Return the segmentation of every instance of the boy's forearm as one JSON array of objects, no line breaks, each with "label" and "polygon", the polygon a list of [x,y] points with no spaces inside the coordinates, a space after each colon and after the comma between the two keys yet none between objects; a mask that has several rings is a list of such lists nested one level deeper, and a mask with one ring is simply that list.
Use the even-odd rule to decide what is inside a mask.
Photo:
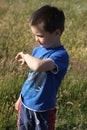
[{"label": "boy's forearm", "polygon": [[39,59],[32,56],[28,54],[24,54],[23,57],[25,61],[29,67],[30,68],[34,70],[34,71],[38,71],[38,69],[42,61],[42,60]]},{"label": "boy's forearm", "polygon": [[54,63],[50,60],[48,59],[42,60],[38,58],[36,58],[28,54],[24,54],[24,56],[23,56],[25,61],[29,67],[35,71],[37,71],[41,72],[50,70],[54,68],[55,67]]},{"label": "boy's forearm", "polygon": [[16,56],[16,60],[23,62],[22,63],[22,65],[25,61],[26,63],[30,69],[34,70],[35,71],[42,72],[52,70],[55,68],[55,65],[53,61],[49,59],[46,59],[42,60],[38,58],[32,56],[28,54],[23,54],[25,53],[21,52],[17,54],[19,55]]}]

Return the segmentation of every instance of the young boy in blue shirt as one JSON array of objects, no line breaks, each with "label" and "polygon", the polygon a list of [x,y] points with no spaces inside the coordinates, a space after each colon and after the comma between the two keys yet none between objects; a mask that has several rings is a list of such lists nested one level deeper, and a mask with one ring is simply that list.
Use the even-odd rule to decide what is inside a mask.
[{"label": "young boy in blue shirt", "polygon": [[69,57],[67,52],[61,43],[60,39],[62,34],[64,30],[64,26],[65,18],[63,11],[55,7],[49,6],[50,5],[45,5],[34,12],[31,17],[29,21],[29,25],[32,31],[35,36],[36,41],[39,45],[33,50],[32,55],[23,53],[24,52],[19,52],[16,57],[16,61],[17,60],[23,63],[26,63],[30,69],[30,71],[26,80],[22,88],[20,96],[18,100],[15,105],[16,109],[18,109],[20,101],[21,99],[20,112],[18,128],[20,130],[53,130],[55,129],[55,125],[56,105],[56,97],[58,90],[59,87],[67,71],[69,61]]}]

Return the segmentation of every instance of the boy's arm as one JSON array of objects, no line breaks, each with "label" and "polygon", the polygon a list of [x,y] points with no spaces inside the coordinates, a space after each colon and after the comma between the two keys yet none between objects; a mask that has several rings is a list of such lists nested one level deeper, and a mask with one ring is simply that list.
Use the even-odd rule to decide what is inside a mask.
[{"label": "boy's arm", "polygon": [[23,54],[25,53],[21,52],[17,54],[19,55],[16,56],[16,60],[21,61],[22,61],[22,63],[26,62],[29,68],[35,71],[42,72],[46,71],[50,71],[56,68],[56,66],[54,62],[50,59],[46,59],[42,60],[38,58],[36,58],[28,54]]}]

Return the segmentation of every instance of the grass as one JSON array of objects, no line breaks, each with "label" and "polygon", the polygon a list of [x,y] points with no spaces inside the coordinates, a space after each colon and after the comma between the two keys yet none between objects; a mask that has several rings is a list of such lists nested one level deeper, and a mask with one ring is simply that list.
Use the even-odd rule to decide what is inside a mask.
[{"label": "grass", "polygon": [[37,0],[32,0],[34,1],[28,0],[0,0],[0,130],[15,130],[17,129],[16,124],[17,117],[17,113],[14,107],[14,105],[19,95],[23,83],[29,70],[29,69],[25,64],[23,67],[15,61],[15,57],[16,55],[19,51],[23,51],[29,53],[31,53],[35,45],[33,36],[32,36],[30,28],[28,26],[28,20],[32,12],[43,5],[48,4],[49,4],[60,7],[64,10],[66,17],[65,32],[64,32],[61,40],[64,45],[69,53],[70,57],[70,63],[67,75],[65,77],[61,85],[57,98],[57,106],[58,110],[56,118],[56,130],[87,130],[87,102],[86,104],[87,96],[87,42],[87,28],[86,30],[87,24],[87,9],[86,0],[82,1],[83,0],[74,0],[76,1],[70,0],[65,1],[63,0],[41,0],[43,1]]}]

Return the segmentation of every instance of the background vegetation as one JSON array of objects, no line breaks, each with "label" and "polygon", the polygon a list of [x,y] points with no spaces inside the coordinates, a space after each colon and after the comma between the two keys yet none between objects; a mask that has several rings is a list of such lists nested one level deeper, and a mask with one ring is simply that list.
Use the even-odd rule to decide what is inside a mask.
[{"label": "background vegetation", "polygon": [[65,31],[63,34],[62,38],[62,42],[66,48],[69,53],[70,57],[70,63],[67,75],[66,76],[62,83],[61,87],[60,87],[57,99],[57,108],[58,108],[56,124],[56,130],[87,130],[87,5],[87,1],[85,0],[74,0],[76,1],[70,0],[0,0],[0,130],[15,130],[17,129],[16,124],[17,117],[17,113],[14,107],[14,105],[18,97],[23,83],[28,73],[29,69],[26,65],[22,66],[20,66],[20,64],[15,61],[15,57],[16,55],[19,51],[23,51],[28,53],[32,53],[31,52],[35,45],[34,41],[34,37],[33,37],[30,29],[28,26],[28,20],[32,12],[33,12],[38,8],[42,6],[42,5],[49,4],[56,6],[63,9],[65,13],[66,17]]}]

